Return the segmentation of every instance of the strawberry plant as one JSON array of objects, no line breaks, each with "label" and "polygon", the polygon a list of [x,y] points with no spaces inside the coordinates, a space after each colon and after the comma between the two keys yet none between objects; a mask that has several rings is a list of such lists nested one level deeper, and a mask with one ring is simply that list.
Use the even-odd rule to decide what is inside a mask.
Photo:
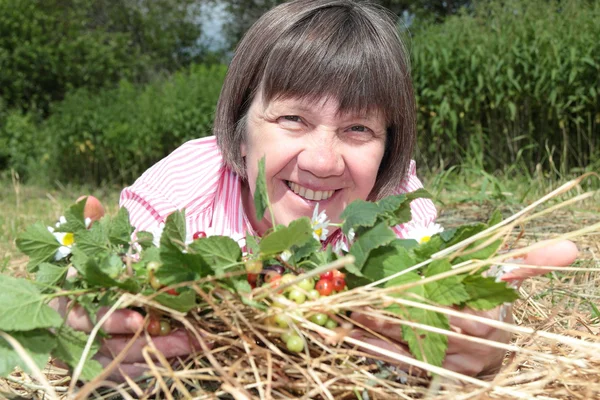
[{"label": "strawberry plant", "polygon": [[[85,357],[81,379],[89,380],[101,372],[101,365],[92,358],[99,347],[95,336],[91,347],[85,348],[90,336],[70,328],[59,313],[48,304],[51,300],[62,297],[85,308],[93,322],[98,322],[99,307],[114,305],[124,293],[149,298],[158,306],[146,303],[140,306],[148,318],[146,331],[152,336],[165,335],[181,326],[169,319],[165,309],[183,313],[208,307],[206,298],[198,295],[193,286],[205,288],[207,293],[216,287],[225,290],[241,303],[254,307],[257,313],[268,316],[268,325],[277,331],[285,350],[296,354],[307,348],[296,318],[304,318],[319,326],[331,329],[338,327],[339,315],[351,310],[327,310],[322,308],[329,298],[367,284],[383,288],[405,285],[407,290],[394,292],[394,296],[419,303],[472,308],[483,311],[516,299],[517,293],[504,283],[477,273],[451,273],[454,266],[470,259],[485,259],[496,253],[502,241],[480,239],[467,246],[459,256],[431,259],[432,255],[480,232],[499,221],[496,213],[489,222],[447,230],[438,229],[419,238],[398,239],[391,227],[411,221],[410,203],[414,198],[429,196],[424,190],[388,197],[376,202],[357,201],[349,205],[342,215],[343,222],[338,226],[344,234],[338,245],[324,247],[316,237],[314,221],[307,217],[300,218],[286,226],[276,225],[262,237],[247,236],[243,247],[229,237],[198,235],[190,242],[186,242],[185,211],[173,212],[167,219],[160,238],[144,231],[134,232],[125,208],[112,218],[106,216],[91,225],[84,217],[85,200],[70,207],[56,227],[50,229],[40,222],[33,224],[16,239],[19,249],[29,257],[29,279],[0,275],[0,330],[17,340],[39,367],[43,367],[51,355],[74,367]],[[447,346],[446,335],[403,325],[400,329],[414,357],[441,366]],[[402,319],[449,330],[447,315],[414,306],[385,305],[387,310]],[[28,369],[9,341],[0,337],[0,376],[8,375],[16,365]],[[257,215],[261,216],[271,207],[265,191],[264,159],[260,162],[255,201]],[[341,271],[327,267],[348,255],[354,260]],[[213,296],[211,302],[223,302],[224,296]],[[326,221],[319,213],[313,220]]]}]

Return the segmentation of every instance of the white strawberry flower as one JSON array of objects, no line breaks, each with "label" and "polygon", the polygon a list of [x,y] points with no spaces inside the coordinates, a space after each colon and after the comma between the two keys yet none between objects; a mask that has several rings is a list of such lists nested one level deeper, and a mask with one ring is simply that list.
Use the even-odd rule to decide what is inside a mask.
[{"label": "white strawberry flower", "polygon": [[[73,232],[55,232],[55,228],[48,226],[48,231],[52,233],[56,239],[61,245],[58,249],[54,257],[54,261],[58,261],[66,257],[71,254],[71,248],[75,241]],[[56,229],[67,223],[66,216],[60,216],[58,221],[55,225]],[[84,222],[86,229],[90,227],[92,220],[89,218],[85,218]]]},{"label": "white strawberry flower", "polygon": [[314,209],[313,216],[311,222],[312,227],[313,231],[313,235],[317,240],[322,241],[326,240],[329,230],[328,231],[329,221],[324,210],[320,214],[318,210],[319,206],[318,202]]},{"label": "white strawberry flower", "polygon": [[427,224],[420,222],[411,222],[407,224],[408,231],[406,237],[408,239],[412,239],[416,240],[419,244],[423,244],[428,242],[431,238],[433,236],[444,231],[443,227],[436,223],[431,222]]},{"label": "white strawberry flower", "polygon": [[[54,261],[59,261],[64,258],[71,254],[71,248],[74,242],[74,237],[73,233],[69,232],[55,232],[53,227],[47,227],[48,231],[52,233],[57,241],[61,244],[54,256]],[[60,226],[60,222],[57,226],[58,227]]]}]

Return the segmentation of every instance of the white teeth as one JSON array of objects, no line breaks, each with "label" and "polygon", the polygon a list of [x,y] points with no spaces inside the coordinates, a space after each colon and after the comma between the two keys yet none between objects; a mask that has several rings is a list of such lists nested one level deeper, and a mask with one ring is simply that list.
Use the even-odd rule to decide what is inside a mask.
[{"label": "white teeth", "polygon": [[325,191],[314,191],[310,189],[303,187],[296,183],[287,181],[287,183],[291,190],[298,195],[305,198],[309,200],[314,200],[316,201],[325,200],[329,198],[334,194],[335,190]]}]

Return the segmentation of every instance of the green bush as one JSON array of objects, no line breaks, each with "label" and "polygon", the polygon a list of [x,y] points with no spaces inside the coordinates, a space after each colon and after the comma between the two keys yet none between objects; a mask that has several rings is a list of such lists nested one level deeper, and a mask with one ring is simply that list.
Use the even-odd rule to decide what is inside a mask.
[{"label": "green bush", "polygon": [[93,91],[84,88],[68,94],[65,100],[53,106],[51,116],[41,128],[46,136],[52,138],[48,170],[52,177],[62,181],[100,184],[104,182],[119,184],[130,183],[150,166],[187,140],[211,135],[214,111],[226,70],[224,66],[209,66],[197,65],[188,70],[176,73],[168,79],[139,87],[123,80],[116,89]]},{"label": "green bush", "polygon": [[565,172],[574,167],[585,167],[596,160],[600,152],[600,25],[600,2],[574,0],[557,2],[540,0],[524,1],[507,0],[503,1],[478,2],[473,12],[450,17],[442,24],[428,26],[416,32],[412,41],[413,73],[418,101],[419,140],[420,158],[431,167],[467,163],[490,170],[502,169],[506,166],[525,165],[532,171],[540,162],[545,168],[560,164],[556,171]]},{"label": "green bush", "polygon": [[22,178],[27,179],[31,177],[30,172],[38,170],[43,167],[43,163],[47,160],[48,137],[44,136],[40,130],[39,126],[41,119],[41,115],[34,110],[27,113],[17,110],[12,110],[1,115],[0,134],[0,170],[13,170],[19,174]]},{"label": "green bush", "polygon": [[201,32],[198,15],[199,9],[193,0],[148,0],[128,1],[124,0],[106,1],[84,0],[0,0],[0,93],[9,108],[28,109],[33,106],[46,112],[50,102],[62,100],[66,92],[75,88],[84,87],[92,88],[113,87],[122,79],[145,82],[157,74],[173,71],[203,57],[201,43],[199,39]]}]

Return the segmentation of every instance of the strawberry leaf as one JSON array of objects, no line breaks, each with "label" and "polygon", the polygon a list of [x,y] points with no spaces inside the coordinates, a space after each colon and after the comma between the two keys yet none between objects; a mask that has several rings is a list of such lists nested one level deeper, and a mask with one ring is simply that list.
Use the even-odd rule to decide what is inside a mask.
[{"label": "strawberry leaf", "polygon": [[195,240],[189,247],[194,253],[201,255],[211,268],[219,274],[224,274],[224,267],[230,267],[235,264],[241,262],[242,253],[240,248],[236,241],[227,236],[212,236]]},{"label": "strawberry leaf", "polygon": [[61,245],[52,233],[48,231],[47,227],[41,223],[37,222],[26,229],[26,231],[19,235],[16,240],[16,244],[20,251],[29,256],[29,262],[27,268],[29,272],[33,272],[37,271],[39,263],[52,261],[56,252]]},{"label": "strawberry leaf", "polygon": [[[469,294],[462,283],[463,276],[453,275],[442,279],[430,282],[424,285],[427,298],[433,302],[442,305],[448,305],[460,304],[470,298]],[[425,271],[425,277],[432,277],[445,272],[451,271],[451,265],[447,259],[433,261]]]},{"label": "strawberry leaf", "polygon": [[396,234],[384,223],[379,223],[378,225],[368,230],[357,239],[350,249],[350,253],[355,257],[355,265],[358,271],[362,272],[362,269],[371,251],[377,248],[387,244],[396,239]]},{"label": "strawberry leaf", "polygon": [[356,200],[347,206],[340,216],[344,221],[342,225],[342,231],[347,236],[351,228],[356,231],[360,228],[367,228],[372,227],[376,224],[380,211],[379,206],[375,203],[362,200]]},{"label": "strawberry leaf", "polygon": [[254,202],[255,212],[257,220],[262,220],[269,203],[265,173],[265,157],[260,159],[258,166],[258,172],[254,196]]},{"label": "strawberry leaf", "polygon": [[104,224],[94,223],[89,230],[83,230],[79,231],[74,234],[75,240],[75,246],[84,253],[89,256],[95,256],[100,253],[103,254],[109,250],[109,240]]},{"label": "strawberry leaf", "polygon": [[[59,359],[66,363],[73,368],[77,366],[81,358],[89,336],[82,332],[75,330],[64,324],[56,334],[57,344],[56,348],[53,354]],[[95,341],[87,355],[83,370],[82,369],[81,378],[87,381],[91,380],[101,373],[103,369],[102,365],[98,361],[91,359],[100,347]]]},{"label": "strawberry leaf", "polygon": [[494,277],[485,277],[481,275],[468,275],[463,280],[464,287],[471,298],[465,303],[469,307],[478,310],[489,310],[501,304],[515,301],[519,297],[518,293],[514,289],[510,288],[506,282],[496,282]]},{"label": "strawberry leaf", "polygon": [[196,293],[192,290],[187,290],[177,295],[173,295],[166,293],[161,293],[154,297],[154,300],[163,305],[174,310],[185,313],[197,306],[196,299]]},{"label": "strawberry leaf", "polygon": [[186,236],[185,211],[176,211],[168,215],[160,241],[160,247],[172,250],[180,250],[185,248]]},{"label": "strawberry leaf", "polygon": [[0,275],[0,303],[2,306],[2,311],[0,314],[0,330],[15,331],[26,331],[41,328],[59,327],[62,323],[62,318],[56,311],[45,304],[47,297],[41,293],[36,285],[25,279],[16,278],[4,275]]},{"label": "strawberry leaf", "polygon": [[312,238],[312,228],[310,220],[306,217],[302,217],[290,223],[288,227],[282,227],[275,231],[273,231],[266,236],[260,241],[259,246],[260,252],[263,257],[275,254],[279,254],[285,250],[289,250],[294,246],[301,246]]},{"label": "strawberry leaf", "polygon": [[[42,370],[49,360],[51,351],[56,347],[57,342],[53,334],[45,329],[37,329],[25,332],[6,332],[20,343],[37,366]],[[32,372],[23,360],[10,344],[5,339],[0,337],[0,376],[4,377],[10,374],[15,367],[19,367],[29,373]]]},{"label": "strawberry leaf", "polygon": [[110,242],[114,245],[121,245],[125,246],[129,244],[133,230],[133,229],[129,221],[129,213],[125,207],[121,207],[116,216],[112,220],[109,227],[108,236]]},{"label": "strawberry leaf", "polygon": [[85,230],[86,228],[84,220],[84,211],[85,205],[87,201],[87,197],[74,204],[68,208],[64,215],[66,222],[55,228],[57,232],[77,232],[81,230]]},{"label": "strawberry leaf", "polygon": [[50,286],[56,285],[66,274],[68,267],[61,267],[48,263],[43,263],[39,265],[38,273],[37,271],[36,276],[36,281],[42,284]]}]

